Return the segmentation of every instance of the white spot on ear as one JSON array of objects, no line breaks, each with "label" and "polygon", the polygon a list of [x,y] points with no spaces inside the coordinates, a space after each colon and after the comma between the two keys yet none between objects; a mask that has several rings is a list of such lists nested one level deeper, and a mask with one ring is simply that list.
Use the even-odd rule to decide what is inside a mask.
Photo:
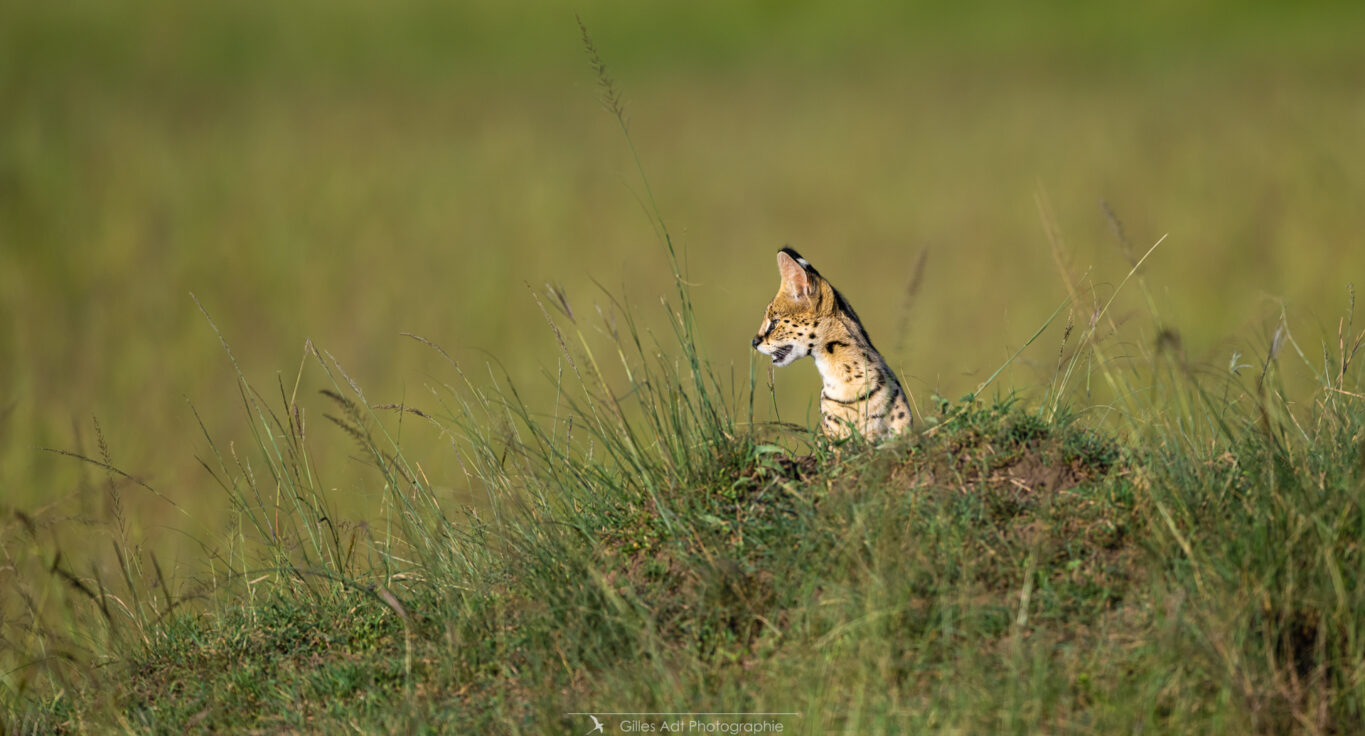
[{"label": "white spot on ear", "polygon": [[809,268],[810,266],[809,262],[803,257],[796,259],[798,264],[805,268]]}]

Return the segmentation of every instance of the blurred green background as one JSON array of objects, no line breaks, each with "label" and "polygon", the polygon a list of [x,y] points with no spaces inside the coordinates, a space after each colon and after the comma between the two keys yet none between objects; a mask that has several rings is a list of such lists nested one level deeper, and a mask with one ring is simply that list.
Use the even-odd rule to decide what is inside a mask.
[{"label": "blurred green background", "polygon": [[[573,15],[580,13],[626,97],[631,128],[665,219],[686,256],[705,347],[715,364],[748,380],[751,335],[777,285],[774,251],[790,243],[847,294],[923,409],[935,391],[953,399],[973,389],[1031,335],[1066,295],[1037,202],[1046,199],[1076,276],[1087,272],[1102,300],[1130,267],[1101,203],[1109,203],[1139,253],[1168,232],[1147,268],[1155,299],[1193,361],[1220,371],[1235,349],[1264,348],[1283,303],[1309,350],[1346,309],[1346,285],[1365,273],[1365,3],[930,3],[470,1],[0,2],[0,13],[0,503],[80,531],[115,512],[96,490],[101,471],[36,448],[53,447],[100,456],[92,417],[98,418],[112,461],[183,506],[188,518],[148,494],[128,491],[123,512],[150,544],[215,537],[226,500],[194,458],[208,453],[188,402],[221,442],[248,438],[230,364],[190,292],[208,309],[252,380],[272,395],[277,370],[291,385],[307,338],[333,354],[375,402],[428,402],[428,384],[455,379],[438,355],[399,333],[415,332],[443,346],[476,376],[492,355],[546,409],[557,348],[530,293],[549,281],[563,286],[581,316],[605,300],[593,281],[628,299],[645,325],[659,325],[671,278],[624,139],[602,106]],[[379,497],[343,434],[323,422],[317,370],[303,381],[323,482],[352,493],[361,519]],[[403,440],[454,503],[474,503],[445,440],[414,424]],[[1002,385],[1037,391],[1056,365],[1061,323],[1007,373]],[[805,363],[775,376],[782,418],[805,421],[817,387],[814,368]],[[923,279],[910,288],[922,254]]]}]

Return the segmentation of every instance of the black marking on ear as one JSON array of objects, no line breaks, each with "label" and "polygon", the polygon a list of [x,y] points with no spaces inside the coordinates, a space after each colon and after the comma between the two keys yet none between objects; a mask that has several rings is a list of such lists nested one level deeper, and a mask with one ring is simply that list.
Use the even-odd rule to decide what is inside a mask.
[{"label": "black marking on ear", "polygon": [[848,344],[840,341],[834,340],[826,343],[825,348],[828,353],[833,354],[837,347],[846,347]]},{"label": "black marking on ear", "polygon": [[794,260],[809,274],[819,277],[820,273],[803,257],[793,249],[788,246],[784,246],[780,251]]}]

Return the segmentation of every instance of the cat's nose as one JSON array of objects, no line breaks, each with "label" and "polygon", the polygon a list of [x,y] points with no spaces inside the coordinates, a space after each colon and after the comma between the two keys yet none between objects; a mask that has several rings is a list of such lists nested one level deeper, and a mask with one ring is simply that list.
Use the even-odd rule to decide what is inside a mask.
[{"label": "cat's nose", "polygon": [[752,347],[757,348],[761,340],[758,336],[755,336],[751,343]]}]

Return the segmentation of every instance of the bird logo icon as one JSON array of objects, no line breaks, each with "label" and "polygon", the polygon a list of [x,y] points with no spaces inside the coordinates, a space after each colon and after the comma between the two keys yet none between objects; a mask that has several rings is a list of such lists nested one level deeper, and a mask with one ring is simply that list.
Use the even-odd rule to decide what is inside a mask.
[{"label": "bird logo icon", "polygon": [[584,736],[589,736],[594,733],[604,733],[604,726],[595,715],[588,715],[594,721],[594,727]]}]

